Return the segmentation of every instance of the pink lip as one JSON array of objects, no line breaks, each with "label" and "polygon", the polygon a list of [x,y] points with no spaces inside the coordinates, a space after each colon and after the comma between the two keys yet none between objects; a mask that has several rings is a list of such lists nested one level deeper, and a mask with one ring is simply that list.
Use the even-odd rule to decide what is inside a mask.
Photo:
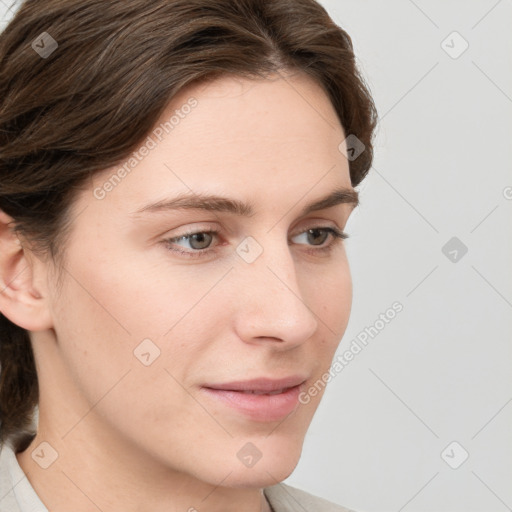
[{"label": "pink lip", "polygon": [[237,410],[255,421],[267,422],[280,420],[287,416],[296,408],[302,385],[307,379],[298,375],[285,378],[279,379],[269,379],[263,378],[225,383],[204,385],[201,389],[204,394],[214,400]]}]

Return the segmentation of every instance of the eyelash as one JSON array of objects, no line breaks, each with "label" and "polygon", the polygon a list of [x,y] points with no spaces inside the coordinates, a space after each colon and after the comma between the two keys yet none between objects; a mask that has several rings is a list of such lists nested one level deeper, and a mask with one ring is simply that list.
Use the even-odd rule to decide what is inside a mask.
[{"label": "eyelash", "polygon": [[[197,234],[211,234],[218,235],[219,231],[209,229],[198,231],[185,233],[177,237],[169,238],[162,241],[170,251],[181,254],[191,258],[198,258],[214,252],[217,250],[208,248],[199,250],[188,251],[172,248],[172,243],[185,238],[187,239]],[[311,230],[318,230],[330,233],[333,238],[331,243],[326,246],[311,246],[314,247],[319,247],[321,248],[305,251],[311,254],[328,254],[343,240],[349,238],[349,235],[342,231],[331,227],[318,226],[306,229],[305,231],[298,233],[294,236],[300,235],[306,233]]]}]

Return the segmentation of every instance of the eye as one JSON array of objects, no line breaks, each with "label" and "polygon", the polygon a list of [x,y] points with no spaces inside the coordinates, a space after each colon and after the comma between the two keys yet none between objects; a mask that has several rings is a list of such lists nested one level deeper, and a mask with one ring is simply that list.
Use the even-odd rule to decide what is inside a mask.
[{"label": "eye", "polygon": [[190,243],[193,249],[200,250],[207,249],[209,246],[213,237],[212,238],[212,234],[219,234],[214,231],[202,231],[181,236],[170,240],[174,241],[178,241],[185,240]]},{"label": "eye", "polygon": [[330,234],[334,236],[343,236],[340,233],[332,228],[311,228],[294,237],[301,236],[305,237],[309,241],[313,241],[313,245],[322,245],[324,241],[328,238]]},{"label": "eye", "polygon": [[[341,240],[349,238],[349,235],[335,228],[329,227],[314,227],[294,236],[294,238],[300,236],[305,237],[307,241],[313,241],[313,246],[322,246],[319,248],[306,251],[313,254],[318,253],[329,253],[336,247]],[[324,241],[328,239],[330,235],[333,239],[328,245],[324,245]]]},{"label": "eye", "polygon": [[[169,238],[162,241],[168,250],[192,258],[200,258],[218,250],[210,247],[212,242],[220,233],[214,230],[203,230],[201,231],[191,232],[185,233],[177,237]],[[305,237],[306,244],[300,243],[297,245],[310,245],[313,247],[319,247],[310,249],[306,252],[313,254],[318,254],[329,253],[342,239],[347,239],[349,235],[333,227],[312,227],[294,236],[291,238]],[[181,242],[188,244],[192,250],[183,250],[179,244]],[[325,246],[325,242],[330,237],[332,239],[330,243]],[[309,244],[306,242],[313,242]]]},{"label": "eye", "polygon": [[[209,247],[213,238],[219,234],[216,230],[204,230],[202,231],[192,232],[186,233],[178,237],[170,238],[163,241],[165,243],[169,250],[192,257],[197,257],[212,251]],[[175,248],[177,243],[182,241],[187,242],[194,251],[188,251],[177,248]]]}]

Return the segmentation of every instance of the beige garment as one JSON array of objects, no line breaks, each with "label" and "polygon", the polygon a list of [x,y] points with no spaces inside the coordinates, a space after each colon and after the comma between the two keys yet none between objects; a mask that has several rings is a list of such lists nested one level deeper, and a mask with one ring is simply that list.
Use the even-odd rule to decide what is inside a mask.
[{"label": "beige garment", "polygon": [[274,512],[355,512],[319,497],[310,494],[294,487],[281,483],[274,486],[265,488],[264,493]]}]

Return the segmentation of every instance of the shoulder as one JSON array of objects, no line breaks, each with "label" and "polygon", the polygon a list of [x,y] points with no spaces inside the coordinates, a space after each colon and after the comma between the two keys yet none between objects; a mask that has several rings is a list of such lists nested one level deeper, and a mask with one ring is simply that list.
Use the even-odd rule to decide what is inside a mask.
[{"label": "shoulder", "polygon": [[14,486],[11,473],[12,459],[14,453],[11,447],[7,444],[0,443],[0,511],[19,512],[19,508],[14,493]]},{"label": "shoulder", "polygon": [[15,448],[16,444],[14,441],[10,440],[0,444],[0,512],[19,512],[23,511],[38,512],[49,512],[35,492],[25,474],[17,461]]},{"label": "shoulder", "polygon": [[294,512],[297,510],[310,512],[355,512],[351,510],[286,484],[281,483],[264,489],[264,494],[275,512]]}]

